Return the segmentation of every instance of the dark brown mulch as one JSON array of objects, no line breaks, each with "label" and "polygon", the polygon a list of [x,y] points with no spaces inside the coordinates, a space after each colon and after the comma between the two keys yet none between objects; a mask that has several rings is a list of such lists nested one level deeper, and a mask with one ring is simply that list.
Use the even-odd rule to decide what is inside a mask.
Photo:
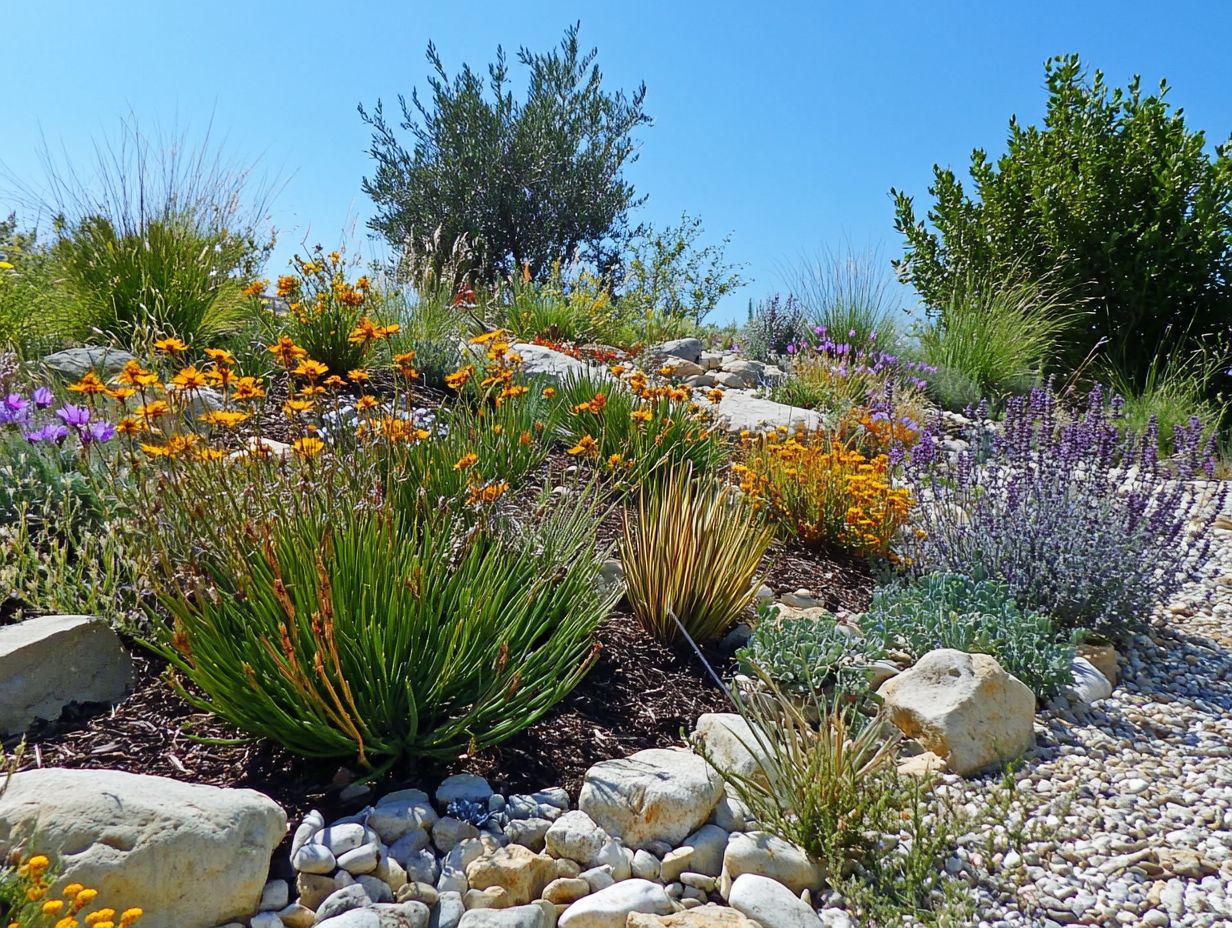
[{"label": "dark brown mulch", "polygon": [[[628,614],[614,614],[598,631],[602,648],[597,662],[579,686],[548,716],[515,737],[458,766],[483,773],[496,788],[517,793],[558,784],[575,793],[587,768],[599,761],[627,755],[641,749],[681,744],[681,729],[688,730],[702,713],[732,710],[729,701],[695,655],[686,651],[674,652],[647,635]],[[720,676],[729,671],[721,657],[711,653],[708,658]]]},{"label": "dark brown mulch", "polygon": [[772,549],[768,556],[770,568],[766,583],[779,594],[807,589],[831,611],[845,610],[853,612],[864,611],[869,604],[873,585],[872,573],[867,561],[857,556],[814,551],[795,544],[786,544]]},{"label": "dark brown mulch", "polygon": [[[645,634],[628,615],[614,615],[598,632],[602,648],[597,663],[580,685],[546,717],[509,741],[445,768],[427,765],[415,771],[401,770],[391,778],[398,785],[432,787],[446,774],[464,769],[483,773],[501,790],[528,791],[559,784],[575,792],[586,769],[594,763],[643,749],[681,743],[679,734],[705,712],[725,710],[727,701],[695,656],[672,653]],[[164,662],[134,647],[137,681],[134,693],[113,708],[94,706],[72,707],[57,721],[29,734],[22,767],[49,766],[120,770],[212,785],[256,788],[278,801],[293,818],[315,807],[329,815],[343,813],[335,787],[349,782],[353,775],[335,763],[296,757],[264,741],[241,740],[240,732],[187,704],[163,681]]]}]

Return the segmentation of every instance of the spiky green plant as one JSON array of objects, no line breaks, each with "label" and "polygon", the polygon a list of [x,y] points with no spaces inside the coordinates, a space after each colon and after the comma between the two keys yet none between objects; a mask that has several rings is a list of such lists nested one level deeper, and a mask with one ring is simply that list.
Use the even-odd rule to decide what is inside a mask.
[{"label": "spiky green plant", "polygon": [[612,604],[595,587],[601,559],[592,546],[596,515],[593,496],[581,495],[576,503],[541,508],[532,526],[518,531],[501,522],[469,527],[449,515],[425,517],[386,508],[336,507],[328,525],[308,510],[253,528],[219,526],[220,543],[201,558],[199,574],[188,584],[164,583],[160,597],[174,621],[153,643],[194,687],[183,694],[197,706],[299,754],[327,758],[355,758],[369,769],[411,758],[447,759],[503,741],[543,716],[581,680],[594,658],[593,632]]},{"label": "spiky green plant", "polygon": [[757,516],[742,495],[682,465],[640,491],[633,520],[625,513],[621,550],[625,574],[626,597],[639,624],[658,639],[671,645],[678,640],[678,620],[693,640],[706,643],[720,636],[748,607],[766,574],[761,562],[774,537],[774,530]]}]

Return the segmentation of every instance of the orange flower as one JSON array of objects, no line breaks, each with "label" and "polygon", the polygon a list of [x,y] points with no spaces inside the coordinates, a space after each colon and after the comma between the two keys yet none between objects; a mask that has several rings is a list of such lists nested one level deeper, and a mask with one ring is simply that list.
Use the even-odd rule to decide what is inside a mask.
[{"label": "orange flower", "polygon": [[249,297],[255,297],[260,296],[264,293],[265,289],[268,285],[268,281],[261,279],[253,280],[253,281],[241,290],[242,295]]},{"label": "orange flower", "polygon": [[254,377],[248,376],[240,378],[236,384],[233,395],[236,400],[247,400],[254,399],[265,396],[265,392],[263,388]]},{"label": "orange flower", "polygon": [[146,370],[135,360],[127,362],[117,379],[123,384],[137,387],[152,386],[158,382],[158,376],[155,372]]},{"label": "orange flower", "polygon": [[122,418],[116,423],[116,431],[122,435],[131,436],[137,435],[146,430],[144,426],[135,418],[126,416]]},{"label": "orange flower", "polygon": [[378,328],[374,322],[365,315],[357,323],[348,336],[348,341],[355,344],[367,344],[378,339]]},{"label": "orange flower", "polygon": [[212,361],[216,364],[226,366],[235,366],[236,360],[232,353],[224,349],[218,348],[206,348],[203,353]]},{"label": "orange flower", "polygon": [[648,409],[638,409],[631,412],[631,417],[636,421],[645,423],[650,421],[653,416],[652,412]]},{"label": "orange flower", "polygon": [[344,379],[337,375],[331,375],[323,381],[324,386],[334,389],[342,388],[346,383]]},{"label": "orange flower", "polygon": [[107,396],[117,402],[121,404],[136,393],[135,389],[131,387],[119,387],[117,388],[111,388],[107,390]]},{"label": "orange flower", "polygon": [[455,390],[460,390],[470,379],[474,372],[473,366],[468,365],[446,376],[445,381],[448,387]]},{"label": "orange flower", "polygon": [[309,411],[315,408],[315,402],[311,400],[299,399],[290,399],[284,403],[283,408],[284,413],[289,417],[293,418],[296,416]]},{"label": "orange flower", "polygon": [[207,385],[207,380],[203,372],[199,371],[195,366],[189,366],[176,373],[172,379],[170,386],[175,390],[186,391],[201,389]]},{"label": "orange flower", "polygon": [[478,462],[479,458],[476,453],[472,452],[463,455],[453,466],[453,471],[458,471],[468,469]]},{"label": "orange flower", "polygon": [[363,369],[355,369],[347,372],[347,378],[353,382],[361,382],[368,381],[370,377],[369,373]]},{"label": "orange flower", "polygon": [[296,345],[291,337],[284,335],[279,338],[278,342],[266,349],[276,357],[283,366],[289,367],[297,361],[307,356],[307,351]]},{"label": "orange flower", "polygon": [[104,384],[93,371],[87,371],[80,380],[69,387],[69,391],[89,395],[95,395],[107,392],[107,388]]},{"label": "orange flower", "polygon": [[495,502],[508,490],[509,484],[505,481],[498,481],[479,486],[472,486],[468,493],[468,504],[479,504]]},{"label": "orange flower", "polygon": [[328,366],[318,361],[310,359],[303,358],[292,372],[293,375],[305,377],[310,380],[315,380],[329,373]]},{"label": "orange flower", "polygon": [[365,411],[374,408],[378,405],[378,401],[375,396],[366,394],[359,397],[354,405],[358,411]]},{"label": "orange flower", "polygon": [[250,418],[250,414],[243,412],[231,410],[211,410],[198,416],[199,420],[207,424],[229,429],[233,429]]},{"label": "orange flower", "polygon": [[160,400],[156,400],[142,405],[137,408],[135,413],[137,417],[143,419],[147,422],[165,415],[169,412],[169,405],[164,401]]},{"label": "orange flower", "polygon": [[543,389],[542,394],[545,398],[551,398],[555,396],[557,392],[556,388],[548,386]]},{"label": "orange flower", "polygon": [[583,436],[574,447],[568,449],[567,453],[574,456],[597,457],[598,453],[598,444],[594,438],[588,434]]},{"label": "orange flower", "polygon": [[294,292],[298,286],[298,281],[296,277],[291,275],[284,275],[279,277],[277,284],[277,295],[281,298],[285,298]]}]

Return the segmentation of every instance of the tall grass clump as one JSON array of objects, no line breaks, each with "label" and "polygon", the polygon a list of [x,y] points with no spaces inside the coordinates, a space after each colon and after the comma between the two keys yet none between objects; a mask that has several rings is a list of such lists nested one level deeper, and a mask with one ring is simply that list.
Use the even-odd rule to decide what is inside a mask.
[{"label": "tall grass clump", "polygon": [[811,328],[822,327],[834,337],[851,342],[856,349],[871,348],[874,340],[886,351],[894,348],[901,319],[893,291],[896,282],[888,264],[876,248],[858,252],[848,247],[842,251],[825,247],[812,256],[802,258],[789,270],[788,277],[791,293],[801,307]]},{"label": "tall grass clump", "polygon": [[241,327],[244,317],[243,277],[253,275],[272,245],[265,191],[250,190],[250,170],[231,168],[211,145],[208,132],[196,146],[187,136],[150,138],[132,120],[122,123],[118,140],[97,144],[94,168],[87,174],[44,153],[46,188],[27,195],[40,214],[52,217],[55,236],[54,253],[59,279],[56,326],[65,336],[82,339],[101,335],[129,347],[143,347],[157,338],[175,336],[188,340],[213,338]]},{"label": "tall grass clump", "polygon": [[961,282],[951,287],[944,302],[931,308],[932,321],[920,332],[920,348],[924,361],[941,372],[933,379],[930,392],[940,405],[959,410],[983,397],[997,397],[1024,392],[1039,382],[1050,362],[1054,361],[1078,318],[1073,306],[1047,284],[1023,279],[966,276]]},{"label": "tall grass clump", "polygon": [[664,479],[640,492],[633,517],[625,516],[621,546],[621,560],[625,567],[626,597],[638,622],[651,634],[668,645],[678,642],[678,620],[693,640],[704,643],[718,638],[749,606],[766,573],[760,564],[773,539],[773,533],[738,494],[712,480],[697,476],[688,466],[675,468]]},{"label": "tall grass clump", "polygon": [[1199,345],[1187,354],[1156,352],[1141,383],[1136,383],[1112,366],[1105,368],[1108,382],[1114,392],[1123,398],[1122,418],[1129,428],[1143,433],[1154,420],[1165,451],[1173,451],[1172,438],[1177,428],[1185,428],[1195,416],[1210,429],[1217,429],[1224,424],[1230,401],[1217,387],[1225,379],[1228,362],[1228,350],[1209,343]]}]

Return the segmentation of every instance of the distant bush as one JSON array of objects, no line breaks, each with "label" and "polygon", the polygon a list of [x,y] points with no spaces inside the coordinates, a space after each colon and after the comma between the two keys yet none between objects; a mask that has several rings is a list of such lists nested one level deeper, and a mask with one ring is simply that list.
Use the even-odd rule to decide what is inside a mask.
[{"label": "distant bush", "polygon": [[803,336],[806,324],[802,306],[792,297],[783,298],[776,294],[755,306],[750,302],[747,321],[739,335],[740,353],[744,356],[753,360],[772,363],[786,355],[790,347]]},{"label": "distant bush", "polygon": [[1024,611],[1016,604],[1008,587],[1003,583],[950,574],[929,574],[911,584],[878,589],[861,622],[862,629],[909,653],[915,659],[937,648],[950,648],[971,653],[984,653],[993,656],[1007,671],[1029,686],[1040,700],[1048,699],[1072,682],[1073,646],[1059,637],[1048,617],[1040,612]]},{"label": "distant bush", "polygon": [[1005,583],[1021,609],[1046,613],[1064,630],[1085,628],[1109,635],[1122,633],[1146,621],[1152,610],[1195,576],[1210,552],[1209,534],[1189,539],[1186,528],[1191,521],[1210,522],[1205,506],[1214,490],[1204,490],[1189,479],[1214,473],[1213,446],[1197,421],[1175,433],[1176,455],[1161,461],[1157,433],[1151,428],[1141,436],[1121,427],[1119,401],[1106,405],[1102,391],[1093,389],[1084,408],[1068,415],[1048,388],[1009,400],[1004,421],[992,438],[977,424],[964,436],[969,446],[952,465],[936,467],[937,447],[928,433],[912,450],[910,469],[919,506],[914,520],[917,530],[905,543],[917,570],[946,572]]}]

